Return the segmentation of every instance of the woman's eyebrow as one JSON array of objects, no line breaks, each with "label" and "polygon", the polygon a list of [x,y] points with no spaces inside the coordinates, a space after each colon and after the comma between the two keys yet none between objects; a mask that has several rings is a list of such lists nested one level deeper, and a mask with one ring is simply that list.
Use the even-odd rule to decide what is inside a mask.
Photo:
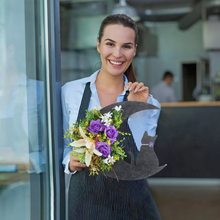
[{"label": "woman's eyebrow", "polygon": [[127,42],[129,43],[125,43],[123,44],[128,44],[135,45],[131,42]]},{"label": "woman's eyebrow", "polygon": [[[111,39],[107,38],[107,39],[104,40],[106,41],[110,41],[115,43],[115,41]],[[128,42],[126,43],[123,44],[128,44],[135,45],[131,42]]]},{"label": "woman's eyebrow", "polygon": [[110,41],[115,43],[115,41],[111,39],[107,38],[107,39],[104,40],[106,41]]}]

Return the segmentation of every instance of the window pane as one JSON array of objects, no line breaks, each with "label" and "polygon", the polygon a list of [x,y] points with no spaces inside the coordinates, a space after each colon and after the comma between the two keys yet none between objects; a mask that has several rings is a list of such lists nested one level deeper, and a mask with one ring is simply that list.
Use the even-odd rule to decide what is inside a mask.
[{"label": "window pane", "polygon": [[1,219],[15,219],[19,220],[40,219],[46,219],[48,209],[44,206],[49,200],[45,189],[48,184],[46,168],[46,149],[47,138],[45,114],[45,80],[45,73],[43,63],[39,51],[44,49],[40,31],[39,27],[41,16],[38,1],[10,0],[0,0],[0,85],[0,160],[0,207]]}]

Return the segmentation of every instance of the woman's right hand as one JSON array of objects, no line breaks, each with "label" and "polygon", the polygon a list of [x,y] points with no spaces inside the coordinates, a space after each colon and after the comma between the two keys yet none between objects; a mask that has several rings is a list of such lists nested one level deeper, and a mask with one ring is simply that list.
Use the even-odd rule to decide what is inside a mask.
[{"label": "woman's right hand", "polygon": [[71,157],[72,152],[70,152],[70,156],[69,169],[71,172],[77,171],[81,171],[82,169],[86,167],[86,165],[85,165],[80,162],[79,163],[78,157],[72,156]]}]

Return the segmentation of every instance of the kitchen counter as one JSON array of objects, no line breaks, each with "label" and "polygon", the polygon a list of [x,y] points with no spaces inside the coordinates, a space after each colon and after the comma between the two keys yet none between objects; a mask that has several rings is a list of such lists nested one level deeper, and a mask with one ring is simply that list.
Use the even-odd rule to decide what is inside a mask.
[{"label": "kitchen counter", "polygon": [[186,107],[201,106],[220,106],[220,101],[214,101],[216,102],[212,101],[214,102],[183,102],[167,103],[161,103],[161,107]]},{"label": "kitchen counter", "polygon": [[155,151],[160,161],[160,165],[167,164],[167,167],[153,177],[192,178],[220,178],[220,171],[219,173],[220,165],[219,161],[220,155],[220,102],[180,102],[178,103],[165,103],[161,104],[161,113],[158,124],[157,133],[158,137],[155,143]]}]

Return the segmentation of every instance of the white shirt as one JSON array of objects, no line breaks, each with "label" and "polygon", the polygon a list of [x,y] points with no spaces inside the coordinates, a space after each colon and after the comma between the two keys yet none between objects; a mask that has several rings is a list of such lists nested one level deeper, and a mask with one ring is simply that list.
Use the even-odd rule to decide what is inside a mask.
[{"label": "white shirt", "polygon": [[156,99],[161,103],[170,102],[175,102],[177,101],[176,97],[172,88],[163,81],[161,81],[161,82],[154,87],[153,87],[151,91],[150,91],[151,93],[155,98]]},{"label": "white shirt", "polygon": [[[100,103],[96,87],[95,81],[99,70],[93,74],[89,77],[66,83],[62,88],[62,93],[61,97],[62,99],[63,121],[63,132],[65,133],[69,127],[76,122],[80,106],[83,93],[87,82],[90,82],[91,96],[89,105],[88,110],[90,110],[96,106],[100,106]],[[134,138],[138,150],[140,150],[142,136],[146,130],[150,136],[155,136],[156,132],[157,124],[161,110],[153,110],[146,110],[136,113],[129,117],[128,122],[130,128]],[[68,143],[68,139],[64,139],[64,143],[63,164],[65,168],[64,172],[68,174],[72,173],[68,170],[68,166],[70,159],[70,153],[73,147],[67,147]],[[150,95],[148,99],[147,103],[152,104],[160,108],[159,102]],[[126,91],[125,89],[122,94],[117,97],[117,102],[122,102]],[[125,86],[128,82],[127,78],[125,75]]]}]

